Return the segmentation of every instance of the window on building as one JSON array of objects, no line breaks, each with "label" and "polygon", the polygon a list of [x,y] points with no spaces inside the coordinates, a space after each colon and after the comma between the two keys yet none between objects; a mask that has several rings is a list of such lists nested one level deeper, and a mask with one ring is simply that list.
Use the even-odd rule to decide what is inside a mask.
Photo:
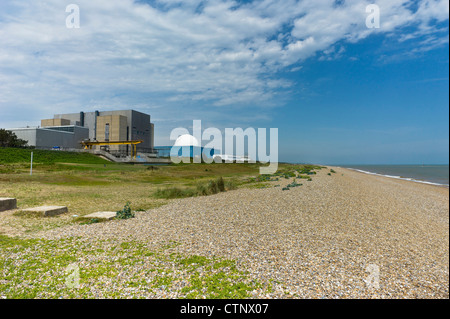
[{"label": "window on building", "polygon": [[105,141],[109,141],[110,134],[110,130],[109,123],[106,123],[105,128]]}]

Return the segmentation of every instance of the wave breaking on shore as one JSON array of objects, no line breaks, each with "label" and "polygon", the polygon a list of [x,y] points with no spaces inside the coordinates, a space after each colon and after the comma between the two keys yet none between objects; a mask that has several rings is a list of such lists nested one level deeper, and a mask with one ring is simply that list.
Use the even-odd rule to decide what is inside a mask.
[{"label": "wave breaking on shore", "polygon": [[344,168],[348,169],[366,174],[379,176],[397,179],[415,182],[419,183],[432,185],[449,188],[449,184],[445,184],[427,181],[412,178],[408,177],[399,176],[383,174],[372,172],[354,168],[346,167]]}]

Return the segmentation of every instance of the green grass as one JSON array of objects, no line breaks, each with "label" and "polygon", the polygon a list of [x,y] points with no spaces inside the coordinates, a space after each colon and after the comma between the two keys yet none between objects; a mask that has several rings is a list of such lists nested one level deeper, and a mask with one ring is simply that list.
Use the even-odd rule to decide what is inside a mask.
[{"label": "green grass", "polygon": [[31,152],[33,152],[33,162],[45,164],[64,163],[72,163],[95,164],[106,164],[110,162],[88,153],[43,150],[31,149],[9,148],[0,148],[0,164],[10,163],[29,163],[31,159]]},{"label": "green grass", "polygon": [[[98,211],[117,211],[124,208],[123,204],[129,202],[134,212],[147,210],[165,204],[171,198],[209,195],[237,188],[259,188],[272,187],[275,181],[306,176],[312,177],[321,166],[280,164],[278,173],[271,175],[259,175],[260,164],[185,164],[154,167],[147,166],[111,163],[89,154],[34,150],[33,176],[29,176],[29,158],[31,150],[2,148],[0,152],[0,197],[17,197],[19,209],[45,205],[63,205],[69,207],[69,214],[46,218],[18,214],[0,219],[0,225],[22,234],[30,234],[76,223],[83,223],[85,228],[100,220],[81,218],[86,214]],[[55,241],[13,238],[0,235],[0,297],[15,298],[121,298],[126,290],[128,297],[152,297],[158,289],[178,293],[179,298],[248,298],[255,289],[262,289],[270,292],[271,285],[250,280],[245,268],[238,267],[236,261],[214,257],[184,255],[176,252],[181,243],[171,241],[150,249],[146,244],[135,242],[96,241],[95,245],[77,238],[72,238]],[[64,283],[67,277],[66,268],[73,263],[80,266],[80,289],[69,289]]]},{"label": "green grass", "polygon": [[29,156],[32,150],[24,149],[0,148],[0,196],[17,198],[19,208],[27,208],[46,205],[60,205],[69,207],[69,213],[52,218],[30,218],[22,216],[0,220],[0,227],[7,224],[7,229],[13,229],[15,234],[30,233],[87,221],[71,217],[75,214],[79,217],[98,211],[117,211],[123,208],[124,203],[129,202],[134,211],[145,211],[166,204],[169,199],[209,195],[238,188],[259,188],[274,187],[272,182],[298,175],[298,171],[313,174],[316,166],[279,164],[279,172],[272,175],[259,175],[260,164],[184,164],[160,166],[137,165],[108,162],[93,155],[85,153],[74,153],[59,151],[48,151],[34,150],[33,176],[30,176]]},{"label": "green grass", "polygon": [[187,187],[183,188],[177,187],[170,187],[162,189],[158,188],[154,195],[157,198],[169,199],[180,198],[184,198],[202,196],[206,196],[215,194],[229,190],[232,190],[236,188],[236,186],[233,181],[224,181],[222,177],[216,178],[218,179],[199,182],[197,183],[196,187]]},{"label": "green grass", "polygon": [[[164,290],[178,293],[178,298],[251,298],[251,292],[257,289],[270,290],[270,285],[250,280],[246,270],[238,268],[235,260],[194,255],[190,256],[177,253],[173,250],[182,243],[173,243],[150,249],[146,244],[134,241],[118,242],[110,240],[96,241],[95,245],[77,238],[50,240],[23,239],[0,236],[0,297],[15,298],[117,298],[153,297],[156,290]],[[67,266],[76,266],[79,277],[79,286],[75,288],[67,285],[73,272]],[[182,288],[174,283],[181,281],[185,283]]]},{"label": "green grass", "polygon": [[[29,176],[29,163],[6,163],[0,164],[0,197],[10,197],[17,198],[18,208],[27,208],[46,205],[59,205],[68,207],[70,213],[51,218],[29,218],[25,216],[14,216],[14,218],[0,219],[0,228],[5,229],[2,225],[8,225],[7,229],[12,229],[14,234],[30,233],[81,222],[81,220],[71,217],[75,215],[82,216],[99,211],[117,211],[123,208],[124,203],[129,202],[134,211],[145,211],[166,204],[168,199],[173,198],[186,197],[187,189],[194,189],[195,193],[187,195],[191,196],[202,193],[206,195],[214,192],[218,189],[233,189],[240,180],[252,176],[257,176],[259,171],[259,165],[255,164],[201,164],[160,166],[156,169],[147,169],[151,166],[109,163],[94,164],[90,158],[88,163],[57,163],[53,164],[35,163],[33,169],[33,175]],[[156,197],[154,195],[157,189],[175,188],[166,193]],[[212,181],[217,181],[222,176],[223,183],[216,182],[216,185],[208,185]],[[56,156],[64,152],[49,152]],[[183,190],[181,196],[177,189]]]},{"label": "green grass", "polygon": [[[86,214],[98,211],[117,211],[124,208],[123,204],[129,202],[134,212],[147,210],[165,204],[171,198],[209,195],[237,188],[259,188],[272,187],[272,182],[297,177],[301,174],[311,177],[320,167],[304,165],[279,164],[280,171],[272,175],[259,175],[260,164],[186,164],[151,167],[149,166],[111,163],[87,153],[74,153],[34,150],[33,176],[29,176],[29,158],[32,150],[0,148],[0,197],[17,197],[19,209],[45,205],[67,205],[70,213],[48,218],[17,214],[0,219],[0,225],[22,234],[30,234],[76,223],[88,227],[100,220],[81,218]],[[214,257],[184,255],[176,252],[181,243],[171,241],[152,248],[138,242],[97,241],[94,245],[77,238],[64,239],[56,241],[13,238],[0,235],[0,297],[15,298],[114,298],[129,297],[152,297],[158,289],[178,293],[179,298],[248,298],[255,289],[270,292],[271,285],[250,280],[245,268],[237,266],[237,261]],[[66,268],[73,263],[80,266],[80,289],[69,289],[65,283],[67,277]]]}]

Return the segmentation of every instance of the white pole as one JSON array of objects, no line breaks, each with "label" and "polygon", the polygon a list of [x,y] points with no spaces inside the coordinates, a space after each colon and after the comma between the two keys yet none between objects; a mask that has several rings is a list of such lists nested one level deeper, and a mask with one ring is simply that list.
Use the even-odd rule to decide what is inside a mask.
[{"label": "white pole", "polygon": [[33,161],[33,152],[31,152],[31,162],[30,171],[30,175],[32,175]]}]

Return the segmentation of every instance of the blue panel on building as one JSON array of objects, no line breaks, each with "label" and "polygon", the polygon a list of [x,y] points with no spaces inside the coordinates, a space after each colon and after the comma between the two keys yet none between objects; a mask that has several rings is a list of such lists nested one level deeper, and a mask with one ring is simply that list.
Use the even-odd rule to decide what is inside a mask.
[{"label": "blue panel on building", "polygon": [[158,152],[158,157],[187,157],[192,158],[200,156],[204,153],[208,159],[213,157],[215,154],[215,150],[210,148],[199,147],[191,146],[173,146],[175,147],[167,146],[157,146],[153,148]]}]

